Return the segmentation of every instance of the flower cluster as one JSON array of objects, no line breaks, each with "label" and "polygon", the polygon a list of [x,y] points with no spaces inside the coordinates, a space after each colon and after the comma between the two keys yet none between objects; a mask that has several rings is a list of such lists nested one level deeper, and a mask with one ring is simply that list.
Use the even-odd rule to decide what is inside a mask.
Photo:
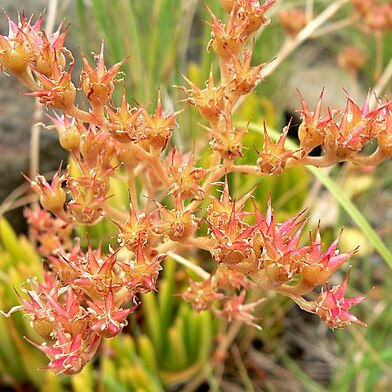
[{"label": "flower cluster", "polygon": [[[265,13],[274,5],[275,0],[220,0],[228,14],[226,22],[219,20],[210,8],[212,34],[208,49],[213,51],[219,62],[219,77],[213,76],[213,69],[203,89],[184,76],[190,87],[182,87],[186,101],[197,108],[209,134],[208,167],[203,167],[195,146],[189,154],[173,146],[172,134],[181,110],[166,114],[159,91],[154,109],[129,103],[119,74],[125,59],[109,68],[104,64],[104,45],[92,61],[83,53],[79,87],[82,103],[78,107],[72,54],[64,45],[67,30],[61,27],[49,37],[42,29],[42,16],[34,23],[23,14],[16,23],[9,18],[9,35],[0,37],[0,68],[18,78],[41,103],[57,111],[50,117],[61,144],[69,152],[72,164],[59,170],[50,181],[40,175],[29,179],[32,188],[38,195],[42,209],[27,210],[26,216],[39,251],[45,260],[45,282],[39,283],[32,278],[23,289],[22,306],[43,343],[33,343],[50,358],[48,368],[58,373],[76,374],[94,355],[102,338],[110,338],[119,334],[138,305],[140,294],[157,289],[157,279],[168,251],[184,255],[190,248],[197,257],[200,249],[210,252],[214,267],[211,273],[204,271],[200,281],[189,279],[189,286],[182,295],[198,311],[209,309],[219,316],[257,326],[254,312],[261,299],[249,303],[247,294],[252,290],[277,292],[294,300],[302,309],[316,314],[332,328],[345,327],[352,322],[363,323],[348,311],[364,297],[344,299],[348,276],[340,286],[328,287],[330,276],[356,252],[338,253],[338,239],[325,249],[319,228],[309,234],[309,242],[305,243],[302,237],[307,221],[300,213],[283,222],[278,222],[270,201],[266,213],[262,214],[252,192],[238,199],[230,198],[228,177],[234,172],[259,176],[280,174],[288,167],[300,165],[328,166],[341,161],[350,161],[360,165],[376,164],[392,156],[392,102],[379,101],[370,109],[370,97],[361,108],[348,95],[346,108],[322,111],[321,96],[313,112],[301,97],[300,147],[296,149],[286,149],[287,127],[275,143],[265,127],[263,147],[253,165],[242,165],[237,162],[244,155],[243,140],[248,128],[237,128],[233,120],[235,105],[258,85],[268,64],[252,65],[255,32],[270,22]],[[118,229],[115,241],[108,249],[82,245],[74,230],[78,225],[93,226],[104,220],[114,222]],[[114,183],[122,182],[129,195],[128,207],[113,203]],[[302,14],[295,25],[281,15],[282,21],[294,35],[306,24]],[[364,145],[376,139],[379,147],[371,156],[363,153]],[[324,284],[327,288],[313,301],[303,297]],[[212,188],[223,180],[223,192],[216,198]],[[319,157],[308,155],[320,145],[325,152]],[[124,90],[117,106],[114,94],[118,86]],[[358,8],[358,12],[369,12],[367,8]]]},{"label": "flower cluster", "polygon": [[392,27],[392,4],[388,3],[383,4],[380,0],[351,0],[358,17],[358,23],[365,31],[378,32],[376,31],[383,32],[391,31]]},{"label": "flower cluster", "polygon": [[[344,110],[329,110],[325,116],[321,114],[322,93],[315,109],[312,113],[301,97],[302,108],[300,112],[302,120],[299,130],[300,146],[306,154],[320,145],[326,154],[320,159],[320,164],[329,166],[333,162],[348,160],[356,164],[365,165],[374,165],[390,157],[390,141],[392,118],[392,101],[378,102],[376,107],[371,110],[369,106],[370,94],[361,108],[347,95],[347,103]],[[367,143],[377,139],[378,147],[377,151],[370,156],[360,154]]]},{"label": "flower cluster", "polygon": [[48,355],[51,361],[48,368],[57,373],[73,374],[79,372],[94,355],[102,338],[108,338],[118,335],[127,323],[127,318],[138,306],[137,294],[153,290],[164,257],[159,255],[150,262],[146,260],[140,251],[135,258],[125,251],[102,255],[100,250],[93,250],[90,245],[84,253],[78,243],[68,251],[63,248],[58,248],[55,253],[48,257],[49,271],[45,275],[45,283],[38,283],[34,280],[30,280],[29,289],[23,289],[29,298],[19,297],[35,331],[43,338],[43,344],[32,343]]},{"label": "flower cluster", "polygon": [[[239,319],[254,325],[254,318],[242,312],[238,315],[227,310],[233,308],[233,302],[238,304],[239,298],[244,302],[246,289],[250,287],[274,290],[283,294],[301,297],[301,307],[317,314],[333,328],[349,325],[349,321],[362,323],[347,311],[355,303],[355,299],[347,302],[346,312],[340,320],[340,313],[334,316],[333,322],[328,319],[325,312],[334,312],[334,303],[322,300],[324,293],[315,301],[307,301],[302,296],[311,292],[318,286],[327,284],[331,275],[349,259],[356,251],[341,254],[337,248],[338,238],[324,251],[319,228],[314,236],[310,232],[308,245],[300,245],[301,235],[307,221],[301,212],[284,222],[278,223],[270,202],[264,217],[253,202],[254,209],[253,213],[244,211],[245,201],[250,198],[249,194],[237,202],[230,199],[226,182],[220,201],[214,198],[208,209],[210,214],[207,220],[210,230],[211,247],[210,251],[217,264],[214,272],[205,282],[193,282],[183,297],[194,304],[196,310],[209,308],[218,314],[223,314],[219,304],[224,302],[223,311],[231,319]],[[230,290],[241,291],[240,297],[224,295]],[[336,296],[340,295],[339,301],[343,301],[344,288]],[[255,224],[245,222],[252,216]],[[343,285],[347,286],[347,279]],[[322,302],[323,306],[318,305]]]},{"label": "flower cluster", "polygon": [[307,24],[306,16],[303,10],[299,8],[290,8],[292,9],[287,9],[279,11],[278,16],[281,24],[289,36],[294,36]]}]

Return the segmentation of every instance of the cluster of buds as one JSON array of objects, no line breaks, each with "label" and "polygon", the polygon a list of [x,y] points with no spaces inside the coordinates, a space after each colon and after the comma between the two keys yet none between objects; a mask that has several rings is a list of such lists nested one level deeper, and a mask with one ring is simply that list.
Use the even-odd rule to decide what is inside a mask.
[{"label": "cluster of buds", "polygon": [[[241,98],[253,91],[260,81],[264,64],[251,66],[254,43],[252,36],[259,28],[269,23],[266,13],[275,1],[241,0],[221,0],[221,4],[228,13],[227,23],[220,21],[210,9],[212,34],[208,48],[214,51],[219,60],[220,79],[211,73],[204,89],[185,78],[191,88],[182,87],[188,102],[196,107],[205,122],[201,127],[209,132],[210,167],[203,167],[195,150],[187,154],[170,147],[173,130],[181,110],[166,115],[159,91],[155,111],[138,104],[134,107],[129,103],[124,88],[118,107],[113,95],[121,81],[122,60],[110,68],[105,66],[103,45],[92,66],[86,55],[82,54],[83,69],[80,76],[80,88],[87,110],[80,109],[76,103],[76,88],[71,79],[74,60],[72,54],[63,46],[67,30],[61,32],[62,26],[50,37],[42,31],[42,16],[36,23],[22,15],[17,24],[9,19],[9,35],[0,37],[0,68],[13,74],[45,105],[60,112],[50,117],[62,145],[70,154],[72,161],[65,171],[60,168],[50,181],[39,175],[29,181],[43,208],[26,212],[31,232],[48,267],[43,284],[32,279],[20,300],[34,328],[43,339],[42,343],[32,343],[50,357],[49,369],[58,373],[75,374],[94,356],[102,338],[110,338],[119,334],[138,305],[140,294],[156,290],[162,264],[167,252],[185,253],[188,249],[209,251],[215,266],[212,273],[203,272],[203,281],[191,281],[183,296],[198,311],[209,309],[219,316],[257,326],[254,311],[261,300],[249,303],[247,294],[253,290],[274,291],[292,298],[303,309],[318,315],[332,328],[345,327],[352,322],[361,323],[348,309],[362,301],[363,297],[344,299],[348,276],[341,285],[329,288],[328,281],[333,273],[356,252],[339,253],[336,240],[324,251],[319,228],[309,236],[309,244],[302,244],[302,233],[307,222],[301,213],[279,224],[270,202],[265,215],[260,212],[251,192],[238,199],[231,199],[227,176],[234,172],[258,176],[281,174],[285,168],[296,165],[328,166],[346,160],[363,165],[376,164],[392,155],[392,105],[390,101],[378,102],[375,108],[370,109],[369,97],[362,109],[348,97],[346,109],[322,111],[320,98],[313,113],[301,97],[300,147],[296,150],[286,150],[287,126],[276,143],[272,141],[265,127],[263,148],[254,165],[239,165],[236,161],[243,156],[243,140],[248,128],[235,128],[233,121],[234,108]],[[114,222],[119,230],[108,252],[79,245],[83,242],[72,230],[78,225],[93,226],[105,219]],[[120,182],[128,188],[129,206],[115,205],[115,185]],[[211,188],[226,176],[221,197],[213,197]],[[375,138],[379,148],[367,157],[361,150]],[[303,297],[324,284],[326,288],[313,302]],[[306,22],[299,18],[290,27],[293,35]],[[309,156],[313,149],[320,146],[325,150],[321,157]]]},{"label": "cluster of buds", "polygon": [[382,32],[387,32],[392,30],[392,3],[384,4],[378,0],[352,0],[353,6],[357,14],[358,24],[362,28],[366,31],[375,32],[379,31]]},{"label": "cluster of buds", "polygon": [[24,310],[31,322],[32,327],[43,339],[42,344],[32,343],[46,354],[51,361],[47,368],[57,373],[73,374],[79,372],[94,355],[102,338],[110,338],[119,334],[127,323],[127,317],[140,305],[136,294],[148,292],[155,289],[155,283],[164,257],[160,255],[148,261],[140,251],[135,255],[129,251],[113,252],[103,256],[100,250],[93,250],[89,244],[86,254],[77,242],[69,251],[60,248],[48,258],[51,272],[46,272],[44,284],[38,283],[34,280],[30,280],[30,289],[23,289],[29,298],[20,297]]},{"label": "cluster of buds", "polygon": [[50,79],[56,71],[64,69],[66,64],[65,51],[63,46],[67,31],[61,32],[62,24],[58,29],[51,37],[48,37],[42,29],[43,20],[42,16],[38,19],[36,23],[32,24],[32,20],[23,15],[16,23],[7,16],[9,24],[9,33],[7,37],[1,36],[0,40],[1,54],[0,56],[2,68],[10,71],[16,74],[22,74],[28,71],[29,68],[33,69],[43,76]]},{"label": "cluster of buds", "polygon": [[7,16],[9,23],[9,33],[7,37],[1,36],[0,41],[0,68],[15,74],[23,84],[33,90],[30,95],[37,96],[43,104],[65,110],[73,107],[76,96],[76,89],[71,80],[71,73],[73,66],[73,58],[71,54],[63,45],[67,33],[67,29],[61,32],[62,24],[55,33],[48,37],[42,29],[43,20],[41,16],[36,23],[32,24],[32,20],[23,15],[16,24]]},{"label": "cluster of buds", "polygon": [[[304,286],[313,288],[326,283],[332,273],[344,263],[354,252],[339,254],[337,247],[338,240],[334,241],[326,251],[322,253],[322,243],[319,228],[314,239],[310,236],[310,245],[298,246],[306,219],[301,219],[302,213],[297,215],[282,223],[277,222],[270,202],[265,217],[259,212],[253,200],[254,212],[243,211],[244,200],[241,200],[238,207],[235,200],[231,201],[230,214],[221,214],[214,225],[209,219],[210,236],[215,239],[215,246],[211,251],[218,264],[227,268],[242,272],[251,276],[259,275],[260,270],[264,272],[271,285],[278,286],[288,283],[292,283],[300,278]],[[256,223],[248,224],[245,220],[251,216],[255,217]],[[228,199],[224,192],[221,199],[221,203]]]},{"label": "cluster of buds", "polygon": [[[336,289],[329,290],[327,283],[333,273],[345,263],[357,250],[341,254],[337,248],[338,238],[324,251],[319,227],[314,237],[309,233],[310,241],[308,245],[300,245],[301,235],[307,220],[302,217],[302,212],[282,223],[278,223],[270,202],[264,217],[251,199],[255,211],[249,212],[244,210],[245,202],[251,198],[249,193],[237,202],[230,199],[227,182],[226,182],[220,199],[212,198],[212,203],[207,209],[209,214],[206,220],[209,227],[210,249],[213,258],[217,264],[214,273],[203,282],[192,282],[190,287],[184,294],[184,299],[193,303],[196,310],[211,309],[217,314],[232,319],[242,320],[249,324],[255,324],[255,319],[251,312],[258,303],[244,305],[246,291],[250,289],[264,289],[273,290],[283,294],[296,296],[301,299],[301,307],[317,314],[333,328],[347,326],[351,322],[363,323],[347,311],[352,306],[361,301],[364,297],[346,300],[342,297],[347,286],[347,278],[340,291]],[[316,301],[307,301],[302,297],[318,287],[327,284],[328,298],[335,294],[336,304],[324,298],[326,294],[322,293]],[[335,306],[341,306],[345,312],[336,313]],[[227,293],[241,291],[239,296]],[[255,224],[246,223],[252,217]]]},{"label": "cluster of buds", "polygon": [[246,303],[247,291],[251,289],[256,290],[258,287],[249,280],[247,275],[237,271],[220,266],[209,278],[203,281],[194,281],[189,278],[189,288],[184,292],[182,296],[184,300],[191,303],[194,309],[198,312],[205,310],[210,310],[217,316],[231,321],[236,320],[260,329],[260,327],[257,323],[257,317],[253,314],[256,307],[265,299],[260,299],[254,302]]},{"label": "cluster of buds", "polygon": [[45,273],[45,282],[40,284],[30,279],[30,289],[23,289],[29,298],[19,297],[24,309],[31,321],[31,325],[44,341],[41,345],[31,342],[49,357],[50,362],[47,368],[52,370],[56,373],[74,374],[79,372],[93,356],[98,348],[101,339],[99,335],[91,331],[87,331],[86,326],[88,322],[89,312],[81,304],[80,296],[76,294],[72,288],[61,287],[60,283],[52,273]]},{"label": "cluster of buds", "polygon": [[288,9],[282,10],[278,13],[279,20],[281,24],[285,30],[288,35],[293,37],[297,35],[298,32],[302,30],[302,28],[307,24],[306,16],[303,10],[299,8],[292,8]]},{"label": "cluster of buds", "polygon": [[61,248],[69,249],[72,245],[72,227],[60,218],[55,217],[47,211],[43,209],[25,209],[25,216],[31,232],[31,237],[35,239],[39,253],[45,257],[49,256],[58,249]]},{"label": "cluster of buds", "polygon": [[256,66],[251,66],[254,45],[254,41],[250,40],[253,33],[270,22],[265,13],[276,1],[267,1],[262,4],[258,1],[248,0],[238,0],[234,1],[221,1],[222,5],[229,14],[229,19],[226,25],[206,6],[212,18],[212,23],[208,23],[212,28],[211,40],[207,48],[213,50],[219,59],[221,78],[219,84],[215,82],[211,71],[205,90],[202,89],[186,78],[185,79],[192,88],[188,90],[183,88],[188,97],[188,102],[197,107],[201,115],[210,125],[205,128],[209,131],[212,150],[218,152],[221,158],[228,161],[233,161],[242,156],[242,140],[248,129],[238,129],[233,126],[232,115],[232,109],[239,99],[253,91],[262,78],[260,73],[265,64],[260,64]]},{"label": "cluster of buds", "polygon": [[[302,121],[299,130],[300,147],[306,155],[320,145],[326,154],[320,160],[320,165],[329,165],[333,162],[348,160],[356,164],[365,165],[374,165],[390,157],[390,140],[392,133],[392,101],[378,102],[376,107],[371,110],[369,106],[370,94],[361,108],[347,95],[347,103],[345,109],[339,110],[328,109],[327,115],[322,115],[321,106],[322,94],[321,94],[314,112],[310,111],[305,101],[301,98],[302,110],[300,110]],[[361,154],[366,144],[376,139],[378,143],[378,150],[370,156]]]},{"label": "cluster of buds", "polygon": [[224,7],[229,13],[229,19],[226,25],[219,21],[209,8],[213,21],[210,25],[212,29],[212,37],[209,45],[217,54],[221,59],[221,57],[230,59],[234,55],[238,55],[251,34],[260,29],[261,26],[270,23],[265,13],[275,2],[275,0],[267,0],[262,6],[258,0],[237,0],[235,1],[222,1]]},{"label": "cluster of buds", "polygon": [[339,65],[349,72],[355,76],[360,72],[365,64],[367,57],[365,53],[360,49],[353,46],[347,46],[342,49],[337,58]]},{"label": "cluster of buds", "polygon": [[[305,101],[300,97],[302,108],[299,112],[301,121],[298,132],[300,144],[296,150],[287,149],[285,145],[290,124],[286,127],[276,143],[272,142],[264,123],[264,144],[255,166],[244,166],[240,168],[245,172],[266,175],[280,174],[286,168],[301,165],[313,165],[321,167],[326,167],[342,161],[348,161],[361,166],[375,165],[389,158],[392,153],[391,147],[392,127],[392,101],[377,102],[376,107],[370,110],[370,93],[362,107],[358,106],[347,94],[347,102],[344,109],[328,109],[326,114],[322,113],[322,92],[314,111],[310,111]],[[377,142],[377,150],[370,154],[366,154],[366,146],[375,141]],[[316,147],[322,148],[322,155],[317,157],[310,155]]]}]

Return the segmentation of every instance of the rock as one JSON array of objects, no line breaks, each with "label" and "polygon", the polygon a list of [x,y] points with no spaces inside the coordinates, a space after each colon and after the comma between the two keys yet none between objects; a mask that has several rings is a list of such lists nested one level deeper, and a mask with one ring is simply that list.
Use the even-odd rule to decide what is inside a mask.
[{"label": "rock", "polygon": [[361,107],[366,98],[367,91],[354,76],[343,69],[338,65],[335,57],[321,47],[313,44],[307,44],[300,48],[294,56],[288,80],[283,81],[286,87],[281,90],[286,92],[286,104],[287,110],[293,113],[301,107],[297,92],[297,88],[308,105],[310,110],[313,111],[321,92],[324,87],[323,102],[323,108],[325,112],[327,107],[336,108],[344,108],[346,103],[344,88]]},{"label": "rock", "polygon": [[[13,77],[2,74],[0,78],[0,192],[0,203],[4,200],[14,189],[26,182],[21,173],[29,174],[29,156],[30,132],[33,121],[34,99],[21,95],[27,90]],[[47,173],[57,169],[60,161],[66,159],[66,155],[59,145],[56,134],[42,129],[40,144],[40,173]],[[2,0],[2,6],[11,18],[15,18],[17,11],[25,10],[27,16],[33,14],[38,15],[47,5],[47,1],[35,0],[26,1],[16,0]],[[21,208],[5,214],[17,231],[25,231],[25,225]],[[8,34],[8,24],[6,16],[0,16],[0,34]]]}]

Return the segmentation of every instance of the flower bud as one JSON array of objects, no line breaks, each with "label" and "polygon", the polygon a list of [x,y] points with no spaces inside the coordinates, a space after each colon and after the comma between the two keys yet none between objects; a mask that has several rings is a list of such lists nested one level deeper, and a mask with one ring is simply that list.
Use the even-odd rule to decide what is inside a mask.
[{"label": "flower bud", "polygon": [[367,57],[365,53],[359,49],[355,47],[345,47],[343,49],[338,57],[338,64],[351,73],[356,76],[363,67],[367,59]]},{"label": "flower bud", "polygon": [[248,129],[237,129],[233,128],[221,133],[216,132],[212,132],[212,141],[210,142],[212,150],[217,151],[221,154],[222,158],[228,160],[234,160],[243,156],[242,151],[242,140]]},{"label": "flower bud", "polygon": [[326,283],[326,282],[329,278],[331,274],[331,271],[319,264],[314,264],[316,265],[310,265],[306,266],[303,268],[301,273],[303,281],[310,285],[311,286],[316,286],[321,285]]},{"label": "flower bud", "polygon": [[197,107],[201,115],[210,122],[218,122],[221,116],[224,111],[225,103],[227,99],[224,86],[216,86],[214,81],[212,69],[208,80],[206,83],[206,88],[202,90],[198,86],[183,75],[183,77],[187,83],[191,86],[191,90],[183,89],[188,96],[188,102]]},{"label": "flower bud", "polygon": [[92,104],[100,106],[104,104],[112,95],[114,88],[114,84],[117,80],[116,78],[121,67],[126,60],[125,59],[117,63],[108,70],[105,66],[104,61],[104,45],[102,44],[100,53],[95,56],[97,65],[95,70],[90,64],[82,52],[82,58],[84,67],[81,73],[81,87],[87,97]]},{"label": "flower bud", "polygon": [[[207,23],[212,27],[211,39],[208,45],[208,50],[213,49],[216,54],[220,57],[228,59],[232,57],[232,55],[237,55],[244,46],[246,39],[243,35],[243,26],[238,24],[236,20],[236,9],[231,10],[228,23],[225,26],[207,6],[207,8],[213,20],[213,23]],[[234,4],[233,8],[237,8],[237,4]]]},{"label": "flower bud", "polygon": [[305,122],[302,122],[298,129],[298,135],[300,142],[300,147],[307,151],[310,151],[324,143],[324,137],[323,133],[314,126],[307,125]]},{"label": "flower bud", "polygon": [[242,31],[242,36],[247,38],[251,34],[258,30],[262,25],[266,25],[270,23],[269,19],[264,13],[274,4],[276,0],[266,0],[264,4],[260,4],[259,0],[237,0],[238,5],[238,9],[236,13],[236,16],[240,22],[238,25],[241,25]]},{"label": "flower bud", "polygon": [[282,134],[276,144],[273,143],[268,135],[265,124],[264,125],[264,146],[263,150],[259,153],[259,157],[257,161],[257,164],[261,173],[268,175],[272,175],[281,174],[286,167],[286,163],[289,158],[293,157],[295,151],[285,149],[284,145],[288,134],[289,126],[285,127]]},{"label": "flower bud", "polygon": [[265,65],[264,63],[259,65],[255,67],[251,67],[251,63],[254,46],[254,40],[249,50],[244,51],[242,60],[240,61],[236,56],[232,56],[232,64],[229,68],[231,78],[230,79],[230,84],[232,87],[232,91],[236,97],[249,94],[255,87],[258,82],[262,79],[260,75],[260,71]]},{"label": "flower bud", "polygon": [[66,194],[64,190],[60,188],[55,191],[51,192],[44,192],[40,197],[40,202],[43,208],[53,212],[62,209],[63,206],[66,200]]},{"label": "flower bud", "polygon": [[22,43],[18,43],[12,47],[9,44],[4,37],[0,36],[0,67],[4,68],[4,69],[17,74],[20,73],[25,72],[28,66],[31,57],[31,53],[26,44]]},{"label": "flower bud", "polygon": [[302,9],[296,8],[292,8],[294,9],[281,10],[278,15],[280,22],[287,33],[291,36],[295,36],[307,23],[305,14]]},{"label": "flower bud", "polygon": [[76,151],[79,149],[80,139],[80,133],[76,126],[72,126],[70,127],[64,128],[60,131],[59,129],[59,140],[60,144],[65,150],[70,151]]},{"label": "flower bud", "polygon": [[35,192],[39,194],[39,199],[41,204],[43,208],[52,212],[55,214],[63,210],[63,207],[66,200],[66,194],[65,190],[61,188],[61,183],[63,178],[59,177],[59,173],[56,173],[52,181],[51,186],[43,176],[39,175],[31,183],[32,188]]},{"label": "flower bud", "polygon": [[327,284],[326,291],[321,293],[315,301],[315,306],[313,310],[331,329],[340,328],[344,328],[348,326],[353,322],[363,326],[367,325],[349,312],[349,309],[355,305],[363,301],[366,297],[362,296],[351,298],[344,298],[345,292],[347,288],[349,273],[347,273],[346,277],[342,284],[337,286],[334,286],[330,289]]},{"label": "flower bud", "polygon": [[193,214],[181,213],[183,214],[178,214],[170,220],[168,227],[165,232],[172,241],[183,241],[193,235],[195,231],[198,226],[198,221]]},{"label": "flower bud", "polygon": [[271,282],[272,283],[278,285],[278,286],[285,283],[289,281],[290,279],[286,271],[280,266],[275,262],[274,262],[270,260],[264,262],[264,267],[268,278]]},{"label": "flower bud", "polygon": [[102,211],[102,203],[105,201],[107,193],[109,189],[109,178],[101,173],[95,173],[91,176],[89,176],[70,179],[67,184],[73,199],[67,204],[69,209],[78,222],[86,224],[92,224],[100,218]]},{"label": "flower bud", "polygon": [[[38,97],[40,103],[53,106],[53,107],[64,110],[70,109],[73,105],[76,97],[76,90],[75,86],[71,81],[71,71],[64,72],[59,69],[54,70],[53,77],[49,78],[42,74],[35,72],[35,75],[42,85],[42,89],[31,93],[26,93],[25,95]],[[56,67],[59,67],[58,63]]]},{"label": "flower bud", "polygon": [[196,282],[188,278],[190,284],[188,289],[181,295],[186,302],[190,302],[196,311],[199,312],[211,308],[214,302],[218,300],[219,301],[224,299],[225,297],[223,293],[218,292],[217,288],[213,279],[211,277],[206,280],[200,282]]},{"label": "flower bud", "polygon": [[62,109],[67,109],[71,107],[72,107],[76,97],[76,89],[73,83],[69,81],[69,83],[62,87],[62,88],[59,92],[54,98],[52,105],[57,108]]},{"label": "flower bud", "polygon": [[59,50],[57,51],[51,47],[48,41],[41,50],[37,50],[33,51],[31,60],[30,64],[33,66],[34,70],[45,76],[49,78],[53,75],[54,67],[57,66],[61,69],[65,69],[66,65],[67,65],[66,58],[63,53]]},{"label": "flower bud", "polygon": [[54,320],[52,321],[47,320],[49,319],[36,319],[31,322],[31,323],[36,333],[37,333],[46,341],[50,341],[51,339],[51,335],[53,331],[54,327]]}]

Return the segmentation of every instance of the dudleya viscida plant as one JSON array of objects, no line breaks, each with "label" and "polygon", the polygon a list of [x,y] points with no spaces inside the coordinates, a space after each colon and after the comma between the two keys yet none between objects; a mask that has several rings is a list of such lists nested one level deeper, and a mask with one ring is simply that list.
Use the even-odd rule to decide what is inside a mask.
[{"label": "dudleya viscida plant", "polygon": [[[225,22],[218,19],[210,8],[212,34],[207,50],[213,51],[219,64],[219,78],[214,78],[212,71],[205,87],[200,87],[184,76],[187,86],[182,87],[186,100],[198,109],[209,134],[209,167],[197,167],[198,151],[183,152],[173,145],[172,134],[181,111],[165,114],[159,91],[155,111],[151,112],[147,106],[130,104],[124,91],[118,107],[112,97],[116,87],[121,84],[120,71],[125,59],[108,69],[105,64],[103,45],[93,64],[82,53],[83,67],[80,77],[80,90],[89,109],[83,111],[76,103],[77,89],[71,79],[74,61],[73,55],[64,45],[67,29],[60,28],[48,37],[42,29],[42,16],[35,22],[23,15],[16,23],[9,18],[9,35],[0,37],[0,64],[2,69],[15,75],[41,103],[54,110],[52,128],[58,132],[61,145],[68,151],[78,170],[77,176],[61,166],[51,182],[39,175],[29,180],[33,190],[38,194],[42,209],[27,210],[26,216],[40,253],[47,260],[43,283],[33,279],[22,289],[20,309],[26,314],[43,342],[33,344],[47,355],[50,361],[47,368],[57,373],[73,374],[81,371],[96,352],[102,339],[118,336],[140,302],[139,295],[157,289],[156,283],[168,254],[186,255],[189,250],[208,250],[214,262],[213,271],[201,271],[199,281],[189,280],[189,287],[182,296],[195,307],[195,311],[209,310],[218,316],[260,327],[252,312],[259,302],[247,303],[247,293],[253,290],[273,291],[289,297],[304,310],[316,314],[331,328],[346,327],[352,323],[365,324],[349,311],[365,297],[344,298],[349,274],[340,285],[329,287],[328,280],[355,252],[339,253],[337,239],[324,251],[319,229],[310,235],[306,245],[301,240],[307,220],[302,212],[283,222],[278,222],[270,200],[264,215],[250,192],[237,200],[231,197],[227,177],[234,172],[257,176],[278,175],[287,168],[302,165],[329,166],[346,160],[358,165],[376,165],[392,155],[392,105],[390,101],[378,101],[370,108],[370,96],[361,108],[347,95],[347,105],[340,110],[321,111],[321,97],[313,112],[301,97],[300,147],[290,150],[285,147],[288,126],[275,144],[265,128],[263,146],[254,165],[241,165],[236,161],[243,156],[243,139],[248,129],[234,127],[233,116],[235,105],[261,81],[264,64],[252,66],[253,34],[270,21],[266,14],[276,1],[240,0],[220,1],[228,15]],[[108,249],[82,247],[73,230],[77,225],[95,225],[103,220],[110,220],[118,226],[117,247]],[[129,193],[129,211],[110,205],[110,180],[120,175],[127,178]],[[365,144],[376,139],[379,147],[370,156],[363,152]],[[309,155],[317,146],[322,148],[322,156]],[[201,202],[207,198],[210,202],[206,209],[201,209]],[[222,191],[218,198],[211,192],[218,186]],[[370,12],[362,9],[354,2],[359,13]],[[203,236],[202,223],[207,226],[207,234]]]}]

